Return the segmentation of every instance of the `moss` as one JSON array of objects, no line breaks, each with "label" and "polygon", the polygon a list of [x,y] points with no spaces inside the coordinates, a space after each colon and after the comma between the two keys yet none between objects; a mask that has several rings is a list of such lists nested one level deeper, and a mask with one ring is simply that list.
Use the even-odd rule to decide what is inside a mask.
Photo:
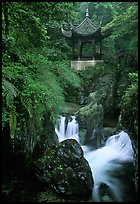
[{"label": "moss", "polygon": [[46,190],[38,193],[36,198],[36,202],[65,202],[66,200],[59,195],[48,189],[44,189]]},{"label": "moss", "polygon": [[80,139],[80,143],[83,144],[85,140],[86,132],[86,130],[80,130],[80,136],[79,134]]},{"label": "moss", "polygon": [[113,201],[108,195],[104,195],[102,198],[102,202],[113,202]]}]

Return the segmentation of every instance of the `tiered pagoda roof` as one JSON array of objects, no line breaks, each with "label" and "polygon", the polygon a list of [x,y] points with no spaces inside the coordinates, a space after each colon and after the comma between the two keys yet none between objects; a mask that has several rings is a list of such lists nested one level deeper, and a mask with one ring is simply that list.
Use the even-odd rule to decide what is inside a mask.
[{"label": "tiered pagoda roof", "polygon": [[78,25],[76,26],[72,26],[70,30],[67,31],[62,28],[64,27],[61,27],[62,34],[66,37],[69,38],[75,38],[79,37],[77,38],[83,37],[81,38],[87,37],[85,38],[90,37],[92,37],[97,36],[101,38],[103,38],[103,34],[101,32],[101,28],[99,25],[98,27],[93,24],[89,17],[88,8],[86,11],[86,16],[84,20]]}]

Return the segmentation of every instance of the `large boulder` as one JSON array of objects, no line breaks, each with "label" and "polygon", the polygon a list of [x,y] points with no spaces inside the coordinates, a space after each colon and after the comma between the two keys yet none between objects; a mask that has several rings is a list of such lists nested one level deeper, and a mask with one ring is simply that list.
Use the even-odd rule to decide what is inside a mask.
[{"label": "large boulder", "polygon": [[81,147],[77,141],[73,139],[68,139],[64,141],[63,141],[53,148],[46,150],[40,158],[34,162],[35,169],[35,173],[37,177],[40,181],[45,182],[48,186],[48,184],[58,193],[60,193],[66,196],[75,197],[73,198],[78,197],[82,199],[89,198],[92,192],[93,186],[93,180],[91,170],[89,165],[87,161],[84,157],[83,155],[83,151]]},{"label": "large boulder", "polygon": [[76,114],[76,118],[78,122],[80,129],[80,135],[81,143],[83,144],[87,144],[92,145],[97,148],[101,146],[102,134],[102,130],[104,119],[104,114],[108,112],[112,111],[114,104],[114,97],[115,79],[113,75],[111,74],[107,74],[97,78],[94,82],[93,86],[92,87],[92,91],[89,95],[87,99],[87,105],[79,110]]},{"label": "large boulder", "polygon": [[87,100],[90,102],[94,102],[95,100],[98,104],[102,104],[102,105],[104,109],[104,112],[108,112],[112,110],[114,103],[114,93],[115,83],[115,79],[113,75],[111,74],[108,74],[101,76],[95,80],[95,81],[92,88],[93,91],[90,94]]},{"label": "large boulder", "polygon": [[[94,142],[94,137],[97,132],[99,132],[99,128],[102,126],[103,120],[104,111],[102,106],[101,104],[97,104],[95,101],[88,104],[88,105],[80,109],[76,114],[76,118],[78,122],[80,131],[80,135],[81,141],[83,144],[93,144]],[[82,134],[82,139],[81,137]]]}]

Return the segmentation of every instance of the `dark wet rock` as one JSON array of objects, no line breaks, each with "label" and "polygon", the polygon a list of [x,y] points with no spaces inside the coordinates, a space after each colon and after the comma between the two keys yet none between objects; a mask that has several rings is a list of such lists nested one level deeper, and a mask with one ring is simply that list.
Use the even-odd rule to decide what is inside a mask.
[{"label": "dark wet rock", "polygon": [[84,158],[82,149],[77,141],[73,139],[69,139],[64,141],[63,141],[56,146],[55,148],[44,151],[43,155],[37,160],[34,163],[35,169],[35,173],[38,179],[43,182],[47,185],[49,184],[56,192],[69,196],[79,197],[82,199],[87,198],[91,195],[93,186],[93,180],[91,170],[89,165],[86,159]]},{"label": "dark wet rock", "polygon": [[96,99],[96,101],[98,104],[102,104],[103,108],[104,108],[104,112],[107,112],[112,110],[114,103],[114,93],[115,83],[115,79],[113,75],[111,74],[107,74],[103,76],[101,76],[95,80],[94,84],[93,85],[93,92],[89,94],[88,101],[90,101],[94,102]]},{"label": "dark wet rock", "polygon": [[[82,140],[83,144],[91,144],[93,142],[94,136],[99,129],[100,126],[101,128],[103,121],[103,117],[104,113],[103,112],[103,108],[101,104],[99,104],[91,102],[91,103],[84,107],[79,110],[76,114],[76,118],[78,122],[80,129],[81,130],[85,129],[85,137],[84,134]],[[81,136],[81,133],[80,134]]]}]

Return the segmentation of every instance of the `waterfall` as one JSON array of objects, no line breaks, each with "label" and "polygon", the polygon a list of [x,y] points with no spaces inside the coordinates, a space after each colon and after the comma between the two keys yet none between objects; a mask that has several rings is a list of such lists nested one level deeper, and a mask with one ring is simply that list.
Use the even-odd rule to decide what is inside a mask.
[{"label": "waterfall", "polygon": [[59,142],[60,142],[66,139],[75,139],[79,144],[79,126],[76,120],[76,117],[74,116],[70,116],[72,117],[68,119],[68,125],[66,122],[66,117],[64,116],[60,116],[59,123],[56,125],[55,130],[55,131],[58,136]]},{"label": "waterfall", "polygon": [[[122,131],[115,135],[110,136],[107,140],[105,146],[95,150],[91,149],[88,145],[81,146],[83,150],[85,159],[86,158],[90,165],[94,181],[94,185],[92,195],[92,201],[97,202],[102,202],[101,187],[104,185],[108,191],[107,196],[111,198],[115,202],[125,202],[125,196],[128,196],[126,190],[126,185],[128,194],[131,194],[131,190],[128,187],[135,188],[131,182],[132,181],[125,180],[127,174],[129,174],[130,168],[127,167],[133,166],[134,156],[134,152],[132,146],[131,141],[127,133]],[[55,131],[57,134],[60,142],[66,139],[70,139],[71,138],[76,139],[79,143],[79,127],[75,116],[72,116],[71,120],[69,120],[66,126],[66,117],[61,116],[59,120],[59,125],[55,126]]]},{"label": "waterfall", "polygon": [[66,118],[64,116],[60,116],[60,118],[57,125],[56,124],[55,131],[58,136],[59,142],[60,142],[66,139],[65,136],[65,122]]},{"label": "waterfall", "polygon": [[[101,184],[106,184],[106,185],[110,190],[112,194],[113,199],[117,202],[123,202],[124,198],[124,194],[123,193],[124,189],[124,185],[122,182],[122,174],[124,178],[125,177],[125,173],[130,170],[125,168],[129,163],[129,165],[133,165],[133,160],[134,152],[132,146],[131,141],[127,133],[123,131],[119,132],[121,133],[112,136],[108,138],[104,147],[97,149],[98,150],[89,151],[84,154],[90,165],[94,181],[93,195],[92,196],[94,201],[99,202],[101,202],[100,192],[99,192]],[[127,181],[127,186],[129,182],[130,181]]]}]

